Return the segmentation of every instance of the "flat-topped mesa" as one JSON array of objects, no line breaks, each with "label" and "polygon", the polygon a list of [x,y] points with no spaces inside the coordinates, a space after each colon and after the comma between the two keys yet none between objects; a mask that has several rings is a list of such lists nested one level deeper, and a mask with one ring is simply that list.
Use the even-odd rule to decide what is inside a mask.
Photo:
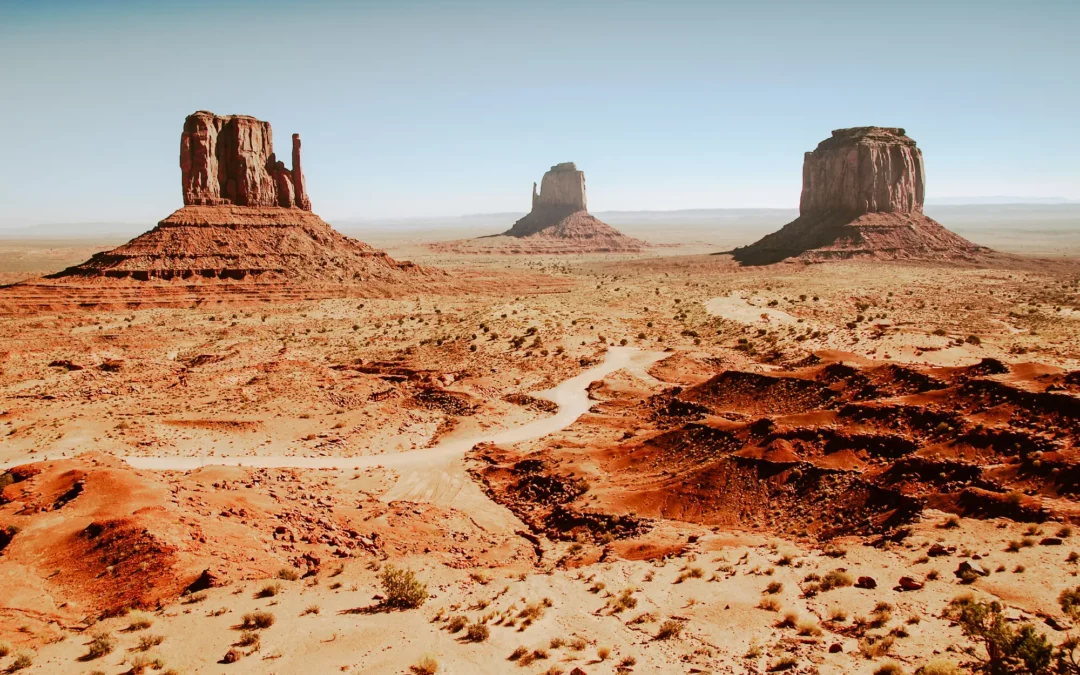
[{"label": "flat-topped mesa", "polygon": [[292,135],[292,169],[276,158],[273,148],[271,124],[246,115],[219,116],[207,111],[200,111],[186,117],[181,138],[180,160],[184,205],[200,205],[273,206],[311,210],[311,202],[307,194],[300,161],[300,139],[298,134]]},{"label": "flat-topped mesa", "polygon": [[799,212],[802,216],[829,213],[840,213],[855,216],[866,213],[921,213],[923,208],[925,179],[922,154],[915,141],[907,136],[904,129],[871,126],[834,130],[831,137],[821,142],[814,151],[805,153],[803,169],[803,185]]},{"label": "flat-topped mesa", "polygon": [[791,258],[812,262],[857,258],[897,260],[928,260],[969,263],[980,261],[990,250],[963,239],[923,213],[925,182],[922,153],[901,128],[871,126],[836,130],[813,151],[805,154],[799,218],[752,244],[732,250],[733,258],[745,265],[767,265]]},{"label": "flat-topped mesa", "polygon": [[532,210],[543,209],[549,209],[565,211],[569,213],[587,210],[584,173],[578,170],[573,162],[565,162],[554,166],[543,176],[538,194],[536,183],[533,184]]}]

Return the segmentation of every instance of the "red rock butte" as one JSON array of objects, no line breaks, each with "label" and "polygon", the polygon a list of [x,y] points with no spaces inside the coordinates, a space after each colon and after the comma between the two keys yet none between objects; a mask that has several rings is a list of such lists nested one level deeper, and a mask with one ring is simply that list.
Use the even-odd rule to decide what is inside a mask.
[{"label": "red rock butte", "polygon": [[733,251],[734,258],[745,265],[766,265],[790,258],[811,262],[864,257],[895,260],[973,261],[988,250],[964,239],[923,214],[925,175],[921,150],[902,128],[858,127],[836,130],[813,151],[805,154],[799,218],[753,244]]},{"label": "red rock butte", "polygon": [[115,306],[179,305],[205,299],[207,294],[259,300],[292,300],[339,295],[390,294],[388,287],[445,278],[445,272],[395,260],[382,251],[337,232],[312,212],[301,167],[301,145],[298,133],[292,136],[292,168],[288,168],[274,156],[271,125],[246,115],[219,116],[201,110],[186,118],[179,147],[184,205],[151,230],[115,249],[95,254],[88,261],[39,280],[28,281],[6,288],[0,306],[10,309]]},{"label": "red rock butte", "polygon": [[476,239],[435,244],[432,249],[451,252],[533,253],[563,254],[568,253],[638,253],[647,245],[643,241],[627,236],[588,213],[584,172],[580,171],[572,161],[555,165],[543,176],[538,193],[536,182],[532,189],[532,206],[530,212],[504,233]]}]

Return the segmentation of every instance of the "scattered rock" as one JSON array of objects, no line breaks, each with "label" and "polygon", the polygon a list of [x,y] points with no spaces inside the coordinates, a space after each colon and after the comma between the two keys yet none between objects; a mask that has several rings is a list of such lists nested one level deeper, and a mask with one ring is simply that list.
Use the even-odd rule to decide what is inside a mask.
[{"label": "scattered rock", "polygon": [[1040,540],[1040,545],[1045,546],[1059,546],[1063,544],[1063,539],[1056,537],[1047,537]]},{"label": "scattered rock", "polygon": [[857,580],[855,586],[861,589],[874,589],[878,586],[876,580],[871,577],[867,576],[860,576]]},{"label": "scattered rock", "polygon": [[913,591],[920,590],[924,587],[924,583],[916,580],[909,576],[902,576],[898,582],[899,586],[905,591]]},{"label": "scattered rock", "polygon": [[962,561],[954,573],[958,578],[962,577],[964,573],[970,571],[981,576],[989,576],[990,572],[987,568],[979,564],[966,561]]},{"label": "scattered rock", "polygon": [[927,554],[929,557],[933,557],[950,556],[950,551],[946,547],[939,543],[935,543],[928,549]]}]

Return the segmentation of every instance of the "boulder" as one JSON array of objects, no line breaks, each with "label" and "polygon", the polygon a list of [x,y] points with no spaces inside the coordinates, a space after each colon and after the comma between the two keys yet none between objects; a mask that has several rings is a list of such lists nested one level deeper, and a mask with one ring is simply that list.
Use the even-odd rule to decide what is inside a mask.
[{"label": "boulder", "polygon": [[913,591],[920,590],[924,587],[924,583],[916,580],[912,577],[908,576],[904,576],[899,579],[898,584],[901,589],[905,591]]},{"label": "boulder", "polygon": [[876,580],[871,577],[867,576],[859,576],[855,584],[856,588],[867,589],[874,589],[878,586]]}]

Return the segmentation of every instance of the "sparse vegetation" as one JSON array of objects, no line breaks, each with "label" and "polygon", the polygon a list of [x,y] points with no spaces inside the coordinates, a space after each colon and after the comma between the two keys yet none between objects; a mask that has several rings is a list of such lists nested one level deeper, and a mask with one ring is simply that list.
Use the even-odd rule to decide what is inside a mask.
[{"label": "sparse vegetation", "polygon": [[105,631],[100,631],[93,634],[90,641],[87,645],[87,652],[81,659],[85,661],[100,658],[111,653],[115,649],[116,641],[114,637],[109,633]]},{"label": "sparse vegetation", "polygon": [[276,617],[272,613],[265,611],[257,611],[244,614],[242,618],[242,627],[246,629],[265,629],[270,627],[276,622]]},{"label": "sparse vegetation", "polygon": [[468,641],[475,642],[485,642],[490,636],[490,630],[486,624],[477,621],[468,625],[465,636]]},{"label": "sparse vegetation", "polygon": [[679,637],[685,626],[685,622],[672,619],[668,619],[663,622],[659,628],[655,639],[660,640],[666,640]]},{"label": "sparse vegetation", "polygon": [[128,614],[129,622],[127,630],[134,631],[144,630],[150,628],[153,624],[153,617],[141,611],[135,611]]},{"label": "sparse vegetation", "polygon": [[386,606],[399,609],[413,609],[421,607],[428,598],[427,586],[419,581],[412,570],[400,569],[388,563],[382,571],[379,577],[386,597],[383,602]]},{"label": "sparse vegetation", "polygon": [[964,634],[981,645],[986,655],[977,656],[980,660],[979,668],[993,675],[1044,673],[1051,666],[1052,648],[1044,636],[1038,632],[1032,624],[1026,622],[1015,629],[1005,620],[1001,605],[997,601],[985,602],[976,600],[969,594],[952,599],[945,615],[959,624]]},{"label": "sparse vegetation", "polygon": [[424,656],[415,664],[411,666],[411,670],[414,675],[436,675],[439,668],[438,663],[432,656]]},{"label": "sparse vegetation", "polygon": [[299,571],[294,568],[286,567],[278,570],[277,574],[277,578],[286,581],[297,581],[300,577]]},{"label": "sparse vegetation", "polygon": [[272,582],[264,585],[256,594],[255,598],[268,598],[277,596],[281,591],[282,587],[280,583]]}]

